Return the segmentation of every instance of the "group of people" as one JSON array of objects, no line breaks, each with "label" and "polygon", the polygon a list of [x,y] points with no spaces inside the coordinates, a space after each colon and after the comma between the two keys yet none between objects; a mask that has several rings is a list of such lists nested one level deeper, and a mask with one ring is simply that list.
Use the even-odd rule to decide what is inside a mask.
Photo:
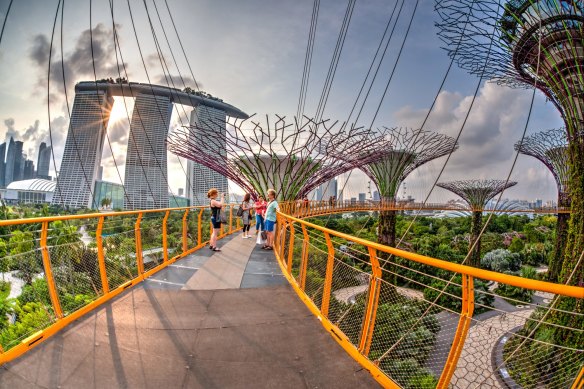
[{"label": "group of people", "polygon": [[[274,189],[269,189],[267,192],[268,202],[260,195],[256,201],[252,203],[250,193],[246,194],[240,206],[242,211],[241,214],[243,225],[242,239],[252,238],[249,233],[251,222],[251,212],[255,209],[256,225],[256,235],[262,231],[266,231],[266,242],[261,248],[265,250],[273,250],[274,234],[274,229],[276,221],[276,213],[279,208],[276,199],[276,193]],[[210,249],[214,251],[222,251],[217,246],[217,240],[221,227],[221,210],[225,203],[225,193],[222,192],[218,200],[219,193],[217,189],[213,188],[208,191],[207,196],[210,200],[211,218],[213,229],[210,240]]]}]

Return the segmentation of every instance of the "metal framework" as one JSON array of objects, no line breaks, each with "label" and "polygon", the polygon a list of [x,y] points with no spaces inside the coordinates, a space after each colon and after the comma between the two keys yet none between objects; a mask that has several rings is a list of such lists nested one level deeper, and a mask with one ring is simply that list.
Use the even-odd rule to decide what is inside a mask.
[{"label": "metal framework", "polygon": [[[525,138],[515,144],[515,150],[523,154],[531,156],[537,159],[545,165],[550,171],[554,177],[557,185],[558,193],[558,206],[563,207],[569,207],[570,203],[568,186],[569,176],[569,171],[567,145],[567,141],[564,128],[549,130],[537,133]],[[553,281],[557,281],[561,269],[568,227],[569,214],[558,214],[556,230],[556,238],[554,255],[549,264],[548,279]]]},{"label": "metal framework", "polygon": [[458,181],[438,183],[437,186],[448,190],[460,196],[464,201],[468,203],[472,211],[471,236],[469,244],[471,251],[469,262],[470,266],[480,267],[480,233],[482,226],[482,212],[489,201],[498,194],[508,188],[517,184],[517,182],[498,180],[462,180]]},{"label": "metal framework", "polygon": [[437,0],[436,8],[441,20],[437,23],[440,38],[446,43],[445,49],[459,66],[473,74],[513,87],[537,87],[554,103],[564,118],[569,137],[575,138],[583,136],[584,79],[582,69],[584,62],[584,6],[580,0],[513,0],[503,3],[496,0]]},{"label": "metal framework", "polygon": [[302,197],[321,184],[356,167],[373,161],[381,157],[375,150],[375,142],[364,141],[376,138],[371,135],[372,131],[354,127],[346,129],[342,126],[337,127],[338,122],[329,123],[328,119],[317,122],[308,118],[301,123],[295,118],[292,122],[287,122],[285,117],[276,115],[276,119],[271,121],[267,115],[264,123],[250,119],[236,121],[227,125],[227,133],[224,138],[217,129],[221,126],[225,127],[225,123],[205,122],[199,125],[180,128],[169,135],[167,142],[169,150],[179,156],[192,160],[220,173],[240,186],[253,196],[264,193],[270,188],[275,188],[279,200],[294,200]]},{"label": "metal framework", "polygon": [[567,141],[564,128],[553,129],[537,133],[527,137],[515,144],[515,150],[523,154],[531,156],[537,159],[545,165],[553,175],[557,185],[558,193],[558,206],[569,206],[569,200],[568,183],[569,179],[567,145]]},{"label": "metal framework", "polygon": [[387,200],[394,200],[400,185],[411,172],[422,165],[432,160],[446,155],[456,150],[458,145],[455,139],[445,135],[420,129],[402,128],[390,128],[384,127],[376,136],[375,142],[380,150],[381,158],[360,167],[377,185],[381,197]]}]

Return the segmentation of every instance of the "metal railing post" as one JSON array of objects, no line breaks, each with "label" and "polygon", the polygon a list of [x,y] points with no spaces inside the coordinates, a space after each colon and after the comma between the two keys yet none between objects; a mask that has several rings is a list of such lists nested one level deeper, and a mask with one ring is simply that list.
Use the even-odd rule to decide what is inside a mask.
[{"label": "metal railing post", "polygon": [[233,208],[234,207],[230,206],[229,213],[229,233],[231,234],[233,231],[233,224],[232,226],[233,218]]},{"label": "metal railing post", "polygon": [[582,366],[578,375],[574,381],[572,387],[571,385],[571,389],[582,389],[584,386],[584,366]]},{"label": "metal railing post", "polygon": [[182,219],[182,247],[183,253],[187,251],[188,249],[188,220],[189,208],[187,208]]},{"label": "metal railing post", "polygon": [[466,338],[467,337],[474,309],[474,288],[473,277],[462,273],[462,303],[461,314],[448,357],[438,383],[436,387],[447,389],[453,375]]},{"label": "metal railing post", "polygon": [[138,272],[140,275],[144,273],[144,267],[142,255],[141,229],[140,225],[142,218],[142,211],[138,215],[135,225],[135,231],[136,253],[136,257]]},{"label": "metal railing post", "polygon": [[198,219],[197,228],[198,228],[197,235],[198,238],[197,243],[198,246],[202,245],[202,218],[203,208],[201,208],[198,215]]},{"label": "metal railing post", "polygon": [[363,323],[359,345],[359,350],[363,355],[368,356],[370,349],[376,319],[376,315],[378,306],[381,287],[381,282],[382,274],[380,265],[377,256],[377,250],[371,247],[368,247],[369,254],[372,271],[371,280],[369,286],[366,312],[363,319]]},{"label": "metal railing post", "polygon": [[107,273],[105,261],[102,232],[105,217],[101,216],[99,219],[96,231],[96,235],[97,255],[100,272],[100,276],[101,280],[103,293],[106,294],[109,292],[109,285],[107,277]]},{"label": "metal railing post", "polygon": [[163,254],[164,262],[166,262],[169,260],[168,251],[167,227],[167,223],[169,215],[170,215],[170,211],[166,211],[165,215],[163,219],[162,231],[163,249]]},{"label": "metal railing post", "polygon": [[328,255],[326,269],[323,294],[322,298],[321,311],[324,317],[328,317],[329,306],[330,302],[330,296],[332,287],[332,283],[334,263],[334,247],[332,243],[331,238],[328,232],[324,232],[325,237],[328,249]]},{"label": "metal railing post", "polygon": [[53,307],[55,314],[59,319],[63,317],[63,314],[58,295],[51,266],[50,260],[50,256],[47,244],[48,236],[48,222],[46,221],[42,223],[41,238],[40,242],[42,259],[50,297]]},{"label": "metal railing post", "polygon": [[308,259],[309,241],[309,236],[304,224],[301,225],[304,238],[303,243],[301,263],[299,278],[300,278],[300,288],[305,292],[306,276]]},{"label": "metal railing post", "polygon": [[288,248],[289,249],[288,253],[288,257],[287,268],[289,274],[292,274],[292,265],[294,249],[294,222],[290,222],[289,224],[290,230],[290,236]]}]

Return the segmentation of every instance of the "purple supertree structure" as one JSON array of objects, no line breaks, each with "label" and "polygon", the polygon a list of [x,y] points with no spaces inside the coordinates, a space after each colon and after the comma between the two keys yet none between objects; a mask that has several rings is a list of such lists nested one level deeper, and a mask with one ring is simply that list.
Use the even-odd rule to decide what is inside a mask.
[{"label": "purple supertree structure", "polygon": [[460,196],[470,207],[472,211],[471,232],[469,246],[472,250],[469,259],[469,265],[477,267],[480,267],[480,251],[481,247],[480,240],[480,235],[482,227],[482,214],[487,204],[491,199],[504,190],[517,184],[517,182],[513,182],[501,180],[462,180],[458,181],[437,183],[437,186],[448,190]]},{"label": "purple supertree structure", "polygon": [[[569,187],[571,202],[571,214],[564,258],[559,281],[581,286],[584,282],[584,265],[577,266],[581,254],[584,250],[584,52],[584,6],[581,0],[513,0],[501,2],[497,0],[436,0],[436,8],[441,20],[437,23],[440,38],[447,44],[445,48],[456,63],[473,74],[513,87],[537,87],[556,106],[564,121],[568,146]],[[578,312],[584,313],[584,301],[578,301]]]},{"label": "purple supertree structure", "polygon": [[[363,164],[379,158],[379,154],[372,151],[376,145],[364,143],[371,131],[351,126],[346,129],[337,128],[338,122],[331,123],[327,120],[317,121],[307,118],[300,123],[295,119],[287,122],[285,117],[276,115],[275,121],[266,116],[265,122],[256,121],[253,117],[228,124],[226,135],[221,135],[217,128],[226,124],[210,122],[178,129],[169,135],[167,142],[169,150],[175,154],[206,166],[230,179],[255,197],[266,192],[270,188],[276,189],[278,200],[289,201],[301,198],[322,183]],[[337,158],[332,154],[342,154],[344,159]],[[205,142],[196,141],[203,138]]]},{"label": "purple supertree structure", "polygon": [[[364,171],[378,187],[382,202],[394,202],[401,184],[410,173],[425,163],[448,154],[456,150],[458,146],[455,139],[445,135],[420,129],[402,128],[384,128],[371,135],[376,139],[367,142],[378,145],[379,153],[379,158],[361,166],[360,169]],[[381,210],[378,228],[378,241],[383,244],[395,247],[396,241],[396,210]]]},{"label": "purple supertree structure", "polygon": [[[558,191],[558,206],[568,208],[570,204],[568,185],[569,176],[568,165],[567,142],[565,129],[562,128],[558,129],[553,129],[533,134],[516,143],[514,148],[520,153],[534,157],[544,164],[554,176]],[[550,281],[557,282],[562,265],[565,245],[568,229],[569,213],[560,212],[557,217],[555,249],[554,254],[549,263],[548,278]]]}]

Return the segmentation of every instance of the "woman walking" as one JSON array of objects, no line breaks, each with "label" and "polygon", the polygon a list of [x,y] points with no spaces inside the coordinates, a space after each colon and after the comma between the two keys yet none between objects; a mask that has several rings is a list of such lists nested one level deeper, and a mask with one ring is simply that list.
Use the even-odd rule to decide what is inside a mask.
[{"label": "woman walking", "polygon": [[264,231],[264,220],[266,209],[267,203],[264,199],[263,196],[259,195],[258,199],[254,204],[254,206],[256,214],[256,219],[255,234],[257,235],[259,230],[260,231]]},{"label": "woman walking", "polygon": [[210,238],[210,249],[214,251],[222,251],[217,246],[217,239],[221,226],[220,212],[224,204],[225,195],[223,192],[219,201],[216,198],[218,194],[218,190],[215,188],[211,188],[208,192],[207,196],[210,200],[211,218],[211,222],[213,227],[213,231]]},{"label": "woman walking", "polygon": [[250,222],[250,211],[252,207],[250,203],[250,197],[251,197],[249,193],[246,193],[244,197],[243,201],[241,205],[243,212],[242,214],[243,230],[242,238],[245,239],[250,238],[249,233],[251,220]]},{"label": "woman walking", "polygon": [[265,219],[265,230],[267,233],[267,240],[266,245],[261,248],[268,250],[273,250],[274,234],[274,229],[276,221],[276,212],[279,210],[278,203],[275,198],[276,197],[276,193],[274,189],[268,189],[268,202],[266,210]]}]

